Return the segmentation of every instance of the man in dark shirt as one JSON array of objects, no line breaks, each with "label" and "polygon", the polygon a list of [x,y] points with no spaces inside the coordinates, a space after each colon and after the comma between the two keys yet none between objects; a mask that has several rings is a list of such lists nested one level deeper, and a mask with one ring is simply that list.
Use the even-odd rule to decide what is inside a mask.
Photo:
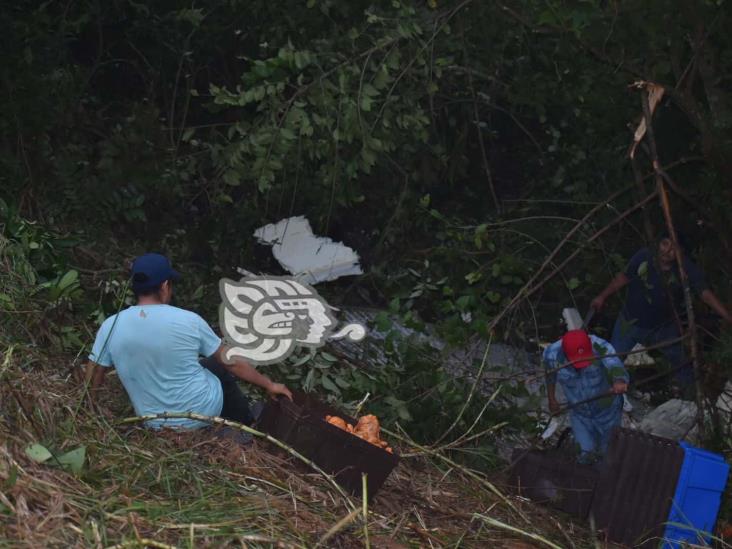
[{"label": "man in dark shirt", "polygon": [[[615,323],[611,343],[618,354],[628,353],[638,343],[648,346],[680,338],[680,323],[685,315],[683,289],[676,259],[673,242],[666,233],[660,238],[655,255],[649,248],[642,248],[632,257],[624,272],[619,273],[610,283],[590,304],[594,309],[601,310],[607,298],[627,285],[628,291],[624,306]],[[709,288],[702,272],[685,254],[682,246],[682,262],[688,277],[690,288],[708,305],[727,322],[732,323],[732,316]],[[680,368],[675,375],[676,382],[683,387],[688,387],[693,381],[693,370],[690,365],[683,366],[685,359],[684,348],[681,341],[660,349],[673,368]]]}]

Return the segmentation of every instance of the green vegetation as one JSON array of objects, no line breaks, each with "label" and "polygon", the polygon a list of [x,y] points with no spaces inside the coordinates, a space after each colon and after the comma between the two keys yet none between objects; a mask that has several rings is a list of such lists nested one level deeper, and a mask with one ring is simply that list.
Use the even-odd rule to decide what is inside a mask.
[{"label": "green vegetation", "polygon": [[[291,215],[307,215],[315,232],[342,241],[360,253],[367,274],[318,287],[333,306],[367,306],[383,310],[376,327],[388,331],[391,318],[419,331],[429,323],[444,341],[459,346],[475,335],[529,349],[558,335],[561,307],[582,309],[637,248],[664,227],[648,150],[641,144],[633,164],[627,154],[643,110],[635,81],[656,81],[666,89],[653,121],[661,164],[668,176],[674,222],[693,240],[693,254],[722,300],[731,304],[732,118],[732,14],[725,0],[542,1],[500,2],[421,0],[227,0],[206,6],[178,1],[23,2],[7,7],[0,40],[0,316],[0,537],[31,546],[114,545],[145,539],[181,547],[219,544],[312,546],[349,511],[320,477],[266,451],[264,442],[245,454],[204,439],[161,438],[113,423],[132,414],[121,387],[111,387],[104,411],[89,413],[76,377],[100,322],[132,299],[125,281],[127,261],[146,250],[166,253],[186,276],[176,289],[176,302],[216,323],[219,277],[236,277],[236,268],[280,274],[268,251],[254,246],[253,229]],[[493,479],[499,478],[493,427],[522,430],[532,425],[522,408],[485,406],[485,397],[474,397],[458,418],[471,386],[445,372],[438,353],[391,333],[386,343],[390,363],[378,370],[352,364],[329,351],[295,356],[274,370],[286,383],[314,390],[349,409],[370,393],[366,408],[420,447],[441,441],[440,454]],[[405,544],[487,546],[511,534],[494,520],[566,544],[559,528],[543,515],[530,527],[514,512],[478,488],[469,477],[422,455],[408,459],[393,481],[394,498],[376,504],[369,526],[372,547],[385,535]],[[702,305],[697,304],[709,402],[713,402],[732,373],[732,340]],[[732,458],[732,430],[717,420],[708,445]],[[353,517],[333,544],[363,545],[363,525]],[[86,452],[81,474],[54,462],[81,446]],[[34,442],[55,453],[40,465],[24,452]],[[605,336],[620,301],[595,326]],[[527,395],[523,387],[504,387],[498,398]],[[449,446],[472,427],[479,437]],[[459,518],[439,513],[453,507]],[[421,453],[405,442],[403,452]],[[453,492],[465,502],[454,507]]]}]

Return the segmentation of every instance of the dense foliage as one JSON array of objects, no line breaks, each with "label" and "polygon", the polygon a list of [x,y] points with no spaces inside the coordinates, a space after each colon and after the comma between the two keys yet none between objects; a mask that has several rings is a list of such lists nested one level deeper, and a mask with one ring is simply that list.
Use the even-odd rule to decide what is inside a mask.
[{"label": "dense foliage", "polygon": [[[0,55],[0,227],[2,335],[81,356],[98,322],[125,298],[123,262],[143,250],[164,250],[188,274],[179,291],[179,302],[213,317],[218,301],[215,279],[237,266],[276,273],[267,252],[254,248],[252,229],[293,214],[307,214],[316,232],[346,242],[363,256],[366,276],[322,287],[331,302],[386,307],[415,328],[432,321],[451,343],[485,332],[497,314],[513,304],[497,327],[497,339],[522,343],[556,336],[560,307],[575,304],[581,309],[645,238],[644,222],[657,231],[663,223],[655,199],[643,209],[634,207],[653,189],[647,153],[641,148],[637,163],[641,181],[637,182],[626,153],[641,113],[640,95],[629,87],[635,80],[653,80],[668,90],[655,118],[661,161],[676,183],[673,204],[677,224],[694,238],[696,254],[722,298],[732,297],[729,285],[732,122],[729,88],[732,72],[729,4],[723,1],[532,1],[518,2],[359,0],[222,1],[210,7],[172,0],[149,2],[118,0],[111,2],[16,2],[6,10]],[[423,405],[432,413],[462,398],[454,393]],[[395,417],[408,417],[402,400],[393,395]],[[594,208],[594,213],[566,240],[569,230]],[[344,380],[365,390],[374,388],[367,380]],[[382,389],[394,385],[400,376],[380,381]],[[443,374],[428,370],[426,385]]]}]

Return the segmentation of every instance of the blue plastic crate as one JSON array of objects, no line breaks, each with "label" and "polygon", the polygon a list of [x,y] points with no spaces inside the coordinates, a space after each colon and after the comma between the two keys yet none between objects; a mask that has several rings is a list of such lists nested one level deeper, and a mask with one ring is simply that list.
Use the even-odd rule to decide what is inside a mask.
[{"label": "blue plastic crate", "polygon": [[664,537],[663,549],[678,549],[684,541],[697,544],[709,544],[721,501],[721,497],[726,485],[730,468],[721,455],[696,448],[684,442],[679,442],[685,452],[685,457],[680,471]]}]

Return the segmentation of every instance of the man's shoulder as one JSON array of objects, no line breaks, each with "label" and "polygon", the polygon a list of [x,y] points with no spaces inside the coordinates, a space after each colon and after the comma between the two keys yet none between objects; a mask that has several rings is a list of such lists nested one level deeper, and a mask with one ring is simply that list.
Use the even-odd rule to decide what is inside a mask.
[{"label": "man's shoulder", "polygon": [[648,247],[642,247],[635,252],[632,257],[630,262],[636,262],[647,261],[653,258],[652,250]]},{"label": "man's shoulder", "polygon": [[593,344],[597,344],[606,347],[611,345],[608,341],[594,334],[589,334],[589,336]]},{"label": "man's shoulder", "polygon": [[105,331],[110,330],[112,326],[116,323],[121,316],[121,312],[110,315],[106,318],[101,324],[98,329],[98,331]]},{"label": "man's shoulder", "polygon": [[204,324],[208,326],[208,324],[202,316],[195,312],[190,310],[168,305],[167,308],[168,319],[173,319],[177,322],[193,327],[201,328],[199,327]]},{"label": "man's shoulder", "polygon": [[594,334],[590,334],[590,338],[593,345],[594,350],[599,351],[597,350],[603,351],[607,353],[614,353],[614,348],[610,342]]},{"label": "man's shoulder", "polygon": [[183,319],[196,320],[201,319],[200,315],[190,310],[170,305],[166,305],[166,310],[167,314]]}]

